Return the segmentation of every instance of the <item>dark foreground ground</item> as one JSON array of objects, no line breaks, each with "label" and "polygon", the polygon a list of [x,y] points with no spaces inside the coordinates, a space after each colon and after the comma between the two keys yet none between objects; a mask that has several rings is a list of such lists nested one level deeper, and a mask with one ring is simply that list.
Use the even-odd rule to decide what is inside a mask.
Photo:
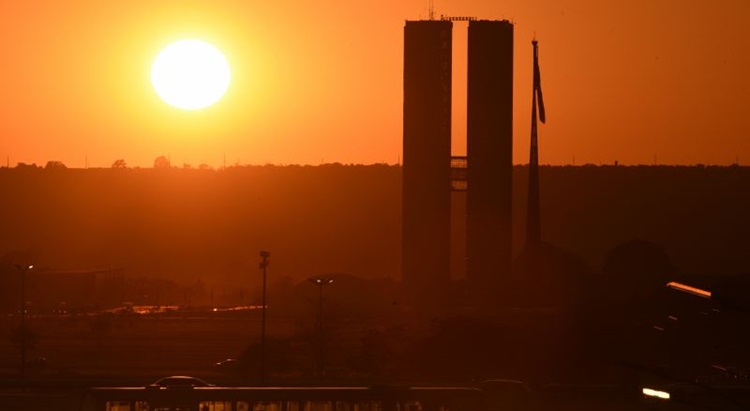
[{"label": "dark foreground ground", "polygon": [[[747,393],[742,393],[741,398],[737,399],[737,393],[733,394],[734,398],[724,394],[701,395],[700,398],[691,398],[687,401],[656,400],[637,395],[620,387],[602,386],[549,385],[520,398],[517,393],[504,396],[493,397],[482,409],[460,411],[500,411],[504,410],[539,411],[553,410],[570,411],[588,411],[611,410],[616,411],[647,410],[748,410]],[[97,383],[91,380],[79,379],[75,380],[39,380],[28,383],[23,387],[13,381],[0,381],[0,409],[22,411],[39,411],[43,410],[70,411],[83,409],[85,395],[88,387]],[[129,386],[137,384],[132,381],[110,379],[109,383],[121,383]]]},{"label": "dark foreground ground", "polygon": [[[201,315],[147,316],[113,316],[103,323],[93,316],[41,317],[31,316],[28,321],[35,334],[27,357],[31,363],[24,378],[19,377],[19,350],[7,334],[0,342],[0,410],[78,410],[86,390],[94,386],[145,386],[162,377],[170,375],[188,375],[198,377],[220,386],[251,386],[259,383],[255,373],[239,373],[215,367],[217,361],[240,356],[250,343],[259,339],[260,319],[255,315],[236,316],[205,313]],[[584,383],[580,381],[549,381],[531,387],[531,393],[523,400],[518,400],[517,393],[507,393],[502,389],[493,394],[497,400],[490,408],[494,410],[589,410],[708,409],[750,409],[747,389],[719,390],[704,386],[672,387],[688,394],[686,403],[646,400],[639,392],[642,387],[613,384],[592,378]],[[270,383],[281,385],[372,385],[360,377],[352,378],[335,367],[328,367],[325,378],[316,377],[314,366],[308,373],[289,375],[271,374]],[[304,350],[305,333],[311,329],[311,320],[274,319],[268,323],[269,337],[290,337],[299,339]],[[348,341],[339,342],[339,346],[356,345],[366,324],[350,324],[337,336]],[[10,330],[13,324],[12,318],[4,317],[2,330]],[[477,381],[452,381],[456,384],[471,385]],[[33,362],[42,356],[45,360],[42,366]],[[377,384],[393,382],[380,380]],[[431,381],[419,381],[425,385]]]}]

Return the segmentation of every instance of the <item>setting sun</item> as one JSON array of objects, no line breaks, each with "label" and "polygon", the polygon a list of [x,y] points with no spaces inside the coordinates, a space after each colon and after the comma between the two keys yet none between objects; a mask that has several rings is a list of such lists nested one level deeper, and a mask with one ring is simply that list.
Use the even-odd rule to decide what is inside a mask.
[{"label": "setting sun", "polygon": [[154,61],[151,70],[151,82],[157,94],[167,103],[178,108],[188,110],[196,110],[210,106],[218,101],[226,93],[230,80],[230,67],[224,55],[213,45],[197,39],[189,39],[175,42],[164,48],[158,55]]}]

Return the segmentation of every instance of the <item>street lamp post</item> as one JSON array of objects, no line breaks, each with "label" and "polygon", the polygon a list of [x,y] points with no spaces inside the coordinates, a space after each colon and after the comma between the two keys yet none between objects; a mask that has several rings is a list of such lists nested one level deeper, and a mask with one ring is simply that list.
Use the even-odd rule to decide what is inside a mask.
[{"label": "street lamp post", "polygon": [[33,269],[33,265],[20,265],[16,264],[15,266],[19,271],[21,275],[21,317],[20,332],[21,354],[21,365],[20,369],[21,379],[25,378],[26,358],[27,332],[25,323],[26,311],[26,298],[25,294],[26,282],[26,275],[29,270]]},{"label": "street lamp post", "polygon": [[263,275],[262,282],[262,313],[261,330],[260,353],[261,358],[260,365],[260,380],[261,384],[265,383],[266,375],[265,377],[266,369],[265,371],[266,359],[265,351],[266,339],[266,321],[267,299],[266,289],[267,267],[269,264],[270,252],[266,251],[261,251],[260,256],[262,259],[260,266]]},{"label": "street lamp post", "polygon": [[318,346],[317,371],[318,376],[322,376],[323,366],[323,321],[322,311],[323,305],[323,287],[333,283],[334,279],[330,278],[314,277],[309,279],[310,282],[318,286],[319,294],[318,303],[317,324]]}]

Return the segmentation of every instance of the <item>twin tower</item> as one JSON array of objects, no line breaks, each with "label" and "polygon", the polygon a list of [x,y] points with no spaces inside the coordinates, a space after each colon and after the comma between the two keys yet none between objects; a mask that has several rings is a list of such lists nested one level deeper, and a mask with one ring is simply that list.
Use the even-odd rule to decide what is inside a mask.
[{"label": "twin tower", "polygon": [[[511,215],[513,104],[513,24],[508,21],[475,20],[469,17],[437,20],[406,21],[404,36],[403,172],[402,224],[402,274],[407,299],[415,305],[438,308],[451,301],[458,290],[451,287],[451,191],[457,189],[457,175],[461,180],[460,189],[466,189],[466,258],[467,288],[472,304],[479,306],[494,305],[511,271]],[[452,42],[453,20],[468,20],[467,143],[467,158],[451,158]]]}]

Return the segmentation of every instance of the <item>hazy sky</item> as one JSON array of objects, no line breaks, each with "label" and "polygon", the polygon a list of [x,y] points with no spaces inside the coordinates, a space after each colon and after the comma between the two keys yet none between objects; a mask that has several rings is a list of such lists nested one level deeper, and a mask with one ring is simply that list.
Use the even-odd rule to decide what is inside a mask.
[{"label": "hazy sky", "polygon": [[[151,166],[156,156],[169,155],[174,165],[221,165],[226,154],[227,163],[275,164],[335,162],[350,163],[397,162],[401,153],[403,33],[404,20],[426,18],[429,0],[379,0],[170,1],[33,0],[0,3],[0,52],[0,154],[3,163],[62,161],[70,167],[109,166],[120,157],[132,166]],[[750,77],[750,3],[746,0],[505,0],[434,0],[436,14],[512,20],[516,23],[514,162],[527,163],[531,86],[531,44],[534,34],[539,41],[542,81],[549,122],[540,129],[540,162],[556,164],[608,163],[639,164],[670,163],[750,164]],[[186,112],[170,107],[156,96],[148,79],[151,62],[161,48],[179,38],[203,38],[224,51],[232,67],[232,81],[227,95],[216,105],[200,112]],[[454,24],[454,154],[464,154],[466,23]]]}]

